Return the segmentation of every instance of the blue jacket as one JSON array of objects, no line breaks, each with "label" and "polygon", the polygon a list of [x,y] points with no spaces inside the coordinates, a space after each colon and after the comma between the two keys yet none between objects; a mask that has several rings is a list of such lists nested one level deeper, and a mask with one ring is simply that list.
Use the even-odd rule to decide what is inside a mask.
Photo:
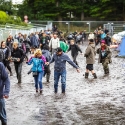
[{"label": "blue jacket", "polygon": [[104,33],[102,34],[101,35],[101,39],[104,39],[106,36],[106,34]]},{"label": "blue jacket", "polygon": [[10,83],[9,79],[8,74],[6,71],[4,66],[3,63],[0,62],[0,98],[3,98],[4,95],[9,95],[10,89]]},{"label": "blue jacket", "polygon": [[50,62],[50,63],[55,62],[54,68],[56,70],[54,71],[61,72],[63,71],[66,70],[66,62],[67,62],[75,68],[78,69],[78,67],[74,62],[70,61],[72,60],[68,57],[69,56],[63,53],[61,56],[59,56],[55,54],[53,56],[51,61]]},{"label": "blue jacket", "polygon": [[31,42],[31,46],[38,47],[38,40],[34,34],[30,39]]},{"label": "blue jacket", "polygon": [[33,58],[26,64],[31,65],[33,62],[32,72],[42,72],[43,70],[43,68],[42,67],[44,63],[43,60],[37,58]]}]

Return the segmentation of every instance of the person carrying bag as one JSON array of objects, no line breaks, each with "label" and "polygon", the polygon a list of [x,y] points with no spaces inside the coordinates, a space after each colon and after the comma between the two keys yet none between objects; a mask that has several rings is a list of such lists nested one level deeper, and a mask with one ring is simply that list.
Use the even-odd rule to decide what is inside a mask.
[{"label": "person carrying bag", "polygon": [[32,71],[35,83],[36,92],[38,93],[38,86],[39,84],[40,94],[42,93],[42,87],[43,89],[42,84],[42,80],[44,72],[43,66],[44,64],[44,62],[41,58],[42,54],[41,49],[36,49],[34,56],[34,58],[33,56],[31,60],[28,60],[30,61],[26,63],[29,65],[33,64],[31,71]]}]

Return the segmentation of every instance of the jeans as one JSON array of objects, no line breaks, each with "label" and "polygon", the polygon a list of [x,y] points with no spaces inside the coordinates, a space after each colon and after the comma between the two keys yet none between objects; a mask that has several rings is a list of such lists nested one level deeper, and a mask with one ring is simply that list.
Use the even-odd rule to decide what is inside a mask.
[{"label": "jeans", "polygon": [[61,80],[62,86],[61,84],[62,92],[62,93],[65,92],[66,84],[66,71],[65,70],[61,72],[54,71],[54,89],[56,94],[58,90],[58,84],[60,76],[61,76]]},{"label": "jeans", "polygon": [[44,74],[44,71],[40,72],[39,71],[38,75],[34,77],[35,83],[35,87],[38,91],[38,86],[39,84],[39,88],[42,89],[42,78]]},{"label": "jeans", "polygon": [[22,63],[14,63],[15,69],[17,76],[18,81],[21,82],[21,77],[22,67]]},{"label": "jeans", "polygon": [[6,112],[5,107],[5,103],[4,99],[0,99],[0,121],[1,119],[2,123],[6,123],[7,121]]}]

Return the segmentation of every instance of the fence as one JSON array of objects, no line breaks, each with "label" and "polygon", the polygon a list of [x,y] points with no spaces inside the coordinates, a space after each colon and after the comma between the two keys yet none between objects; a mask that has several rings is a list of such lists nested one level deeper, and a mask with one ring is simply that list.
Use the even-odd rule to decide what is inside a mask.
[{"label": "fence", "polygon": [[125,21],[47,21],[49,22],[45,21],[31,21],[32,23],[36,23],[40,25],[40,24],[44,24],[45,22],[45,24],[50,23],[53,25],[57,25],[58,29],[65,32],[65,31],[72,32],[77,31],[75,30],[80,31],[86,30],[89,34],[89,32],[93,32],[94,30],[100,26],[103,28],[107,28],[112,36],[115,33],[121,32],[121,31],[125,30]]},{"label": "fence", "polygon": [[23,34],[27,34],[29,35],[31,33],[36,32],[42,30],[48,30],[48,29],[52,30],[52,26],[55,25],[57,25],[58,29],[64,32],[73,32],[77,30],[78,32],[81,31],[86,30],[87,33],[92,32],[97,28],[100,26],[103,28],[107,28],[112,36],[115,33],[117,33],[125,30],[125,22],[123,21],[31,21],[31,24],[27,27],[15,25],[12,24],[0,25],[0,41],[5,40],[6,40],[7,37],[11,34],[12,36],[16,36],[14,35],[20,32]]},{"label": "fence", "polygon": [[20,32],[20,33],[29,35],[31,33],[39,32],[41,30],[45,30],[49,28],[52,28],[52,24],[48,24],[44,25],[40,24],[41,25],[37,24],[31,24],[28,26],[27,27],[23,26],[15,25],[11,24],[7,24],[5,25],[0,25],[0,41],[5,40],[6,40],[6,38],[10,35],[14,36]]}]

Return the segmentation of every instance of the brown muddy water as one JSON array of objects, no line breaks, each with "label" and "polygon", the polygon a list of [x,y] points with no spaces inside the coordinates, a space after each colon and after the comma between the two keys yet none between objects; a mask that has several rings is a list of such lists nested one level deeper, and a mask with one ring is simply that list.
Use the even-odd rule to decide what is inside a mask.
[{"label": "brown muddy water", "polygon": [[[43,78],[43,95],[35,95],[34,81],[32,75],[33,74],[27,75],[28,70],[32,68],[24,63],[23,68],[22,74],[23,82],[21,85],[18,85],[17,82],[14,70],[13,69],[14,76],[10,77],[11,83],[11,87],[10,98],[6,101],[6,105],[8,120],[8,125],[125,125],[125,67],[125,58],[115,58],[116,53],[114,50],[112,58],[113,62],[110,65],[110,76],[104,76],[102,66],[100,63],[99,65],[97,61],[98,55],[96,58],[96,62],[94,68],[97,73],[98,79],[94,80],[90,73],[89,79],[84,79],[83,72],[84,74],[86,65],[85,63],[85,59],[83,55],[79,55],[77,60],[78,60],[80,67],[81,73],[77,73],[75,69],[74,69],[67,63],[67,86],[65,95],[61,94],[61,88],[59,83],[59,92],[56,94],[54,94],[53,83],[53,63],[51,66],[51,79],[49,84],[45,82],[45,78]],[[80,46],[84,53],[86,45]]]}]

